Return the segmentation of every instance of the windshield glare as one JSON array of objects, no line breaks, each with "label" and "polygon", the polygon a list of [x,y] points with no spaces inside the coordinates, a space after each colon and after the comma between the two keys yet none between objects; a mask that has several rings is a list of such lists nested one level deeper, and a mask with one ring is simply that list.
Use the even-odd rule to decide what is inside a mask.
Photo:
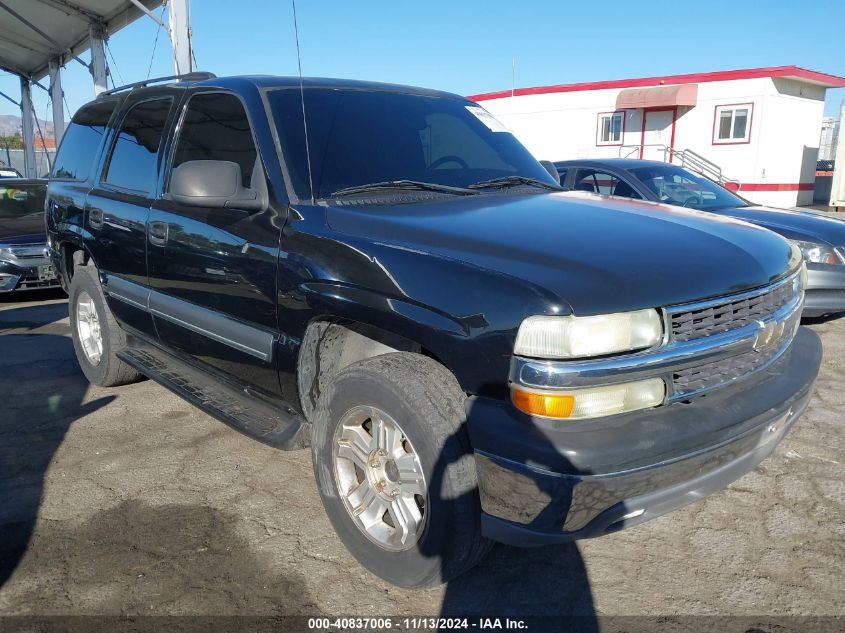
[{"label": "windshield glare", "polygon": [[19,218],[31,215],[43,214],[46,194],[46,185],[40,184],[36,185],[30,184],[24,185],[0,182],[0,218]]},{"label": "windshield glare", "polygon": [[702,210],[710,210],[723,208],[748,206],[744,200],[711,181],[681,168],[669,165],[650,166],[635,168],[628,170],[657,195],[660,201],[669,204]]},{"label": "windshield glare", "polygon": [[[479,106],[463,99],[392,92],[305,87],[305,106],[314,198],[324,198],[341,189],[386,181],[409,180],[463,188],[480,181],[511,176],[521,176],[557,184],[537,160],[495,119]],[[293,186],[299,199],[311,198],[300,90],[296,89],[272,89],[267,96]]]}]

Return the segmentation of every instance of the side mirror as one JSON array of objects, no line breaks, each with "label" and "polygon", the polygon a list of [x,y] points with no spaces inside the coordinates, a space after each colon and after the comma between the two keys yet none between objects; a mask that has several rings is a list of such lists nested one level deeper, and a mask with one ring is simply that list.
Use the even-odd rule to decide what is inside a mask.
[{"label": "side mirror", "polygon": [[228,208],[252,211],[266,208],[267,198],[254,189],[242,187],[241,167],[232,161],[207,160],[186,161],[173,170],[169,190],[170,199],[185,205],[215,208]]},{"label": "side mirror", "polygon": [[559,185],[561,184],[560,180],[560,176],[558,171],[554,164],[550,161],[546,160],[541,160],[540,163],[546,170],[555,180]]}]

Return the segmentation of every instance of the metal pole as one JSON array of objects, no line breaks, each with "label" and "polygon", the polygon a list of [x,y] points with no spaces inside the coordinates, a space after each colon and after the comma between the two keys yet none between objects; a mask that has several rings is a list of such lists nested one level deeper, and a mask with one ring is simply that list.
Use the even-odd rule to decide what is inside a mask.
[{"label": "metal pole", "polygon": [[107,81],[108,73],[108,69],[104,46],[104,41],[105,35],[101,26],[97,24],[91,24],[89,31],[91,54],[91,63],[90,67],[93,80],[95,96],[108,89]]},{"label": "metal pole", "polygon": [[169,33],[173,49],[174,69],[176,75],[189,74],[192,70],[192,61],[190,31],[188,8],[188,0],[171,0],[169,4]]},{"label": "metal pole", "polygon": [[150,18],[161,26],[165,26],[163,22],[139,0],[130,0],[137,8]]},{"label": "metal pole", "polygon": [[831,191],[829,206],[837,210],[845,206],[845,137],[843,137],[842,129],[845,124],[845,100],[843,100],[840,112],[840,133],[835,155],[834,171],[832,180]]},{"label": "metal pole", "polygon": [[20,79],[21,93],[22,130],[25,162],[25,174],[27,178],[37,178],[34,146],[33,117],[33,110],[31,96],[31,88],[29,79],[22,77]]},{"label": "metal pole", "polygon": [[61,82],[61,67],[59,59],[54,58],[49,61],[50,89],[50,96],[52,104],[52,114],[55,140],[57,147],[62,137],[65,129],[64,123],[63,92]]}]

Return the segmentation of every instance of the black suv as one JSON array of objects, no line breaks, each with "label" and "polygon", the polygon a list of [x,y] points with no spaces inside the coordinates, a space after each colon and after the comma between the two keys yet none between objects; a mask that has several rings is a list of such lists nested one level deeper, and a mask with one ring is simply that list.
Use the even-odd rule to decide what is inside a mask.
[{"label": "black suv", "polygon": [[476,104],[453,94],[400,86],[338,80],[199,76],[108,92],[78,111],[65,135],[49,186],[47,223],[54,266],[68,290],[74,346],[83,372],[97,386],[119,385],[147,375],[210,414],[262,442],[288,450],[311,446],[316,477],[326,512],[345,545],[364,566],[395,584],[420,587],[448,579],[477,563],[492,542],[537,545],[606,534],[676,509],[728,484],[768,456],[808,404],[822,354],[819,338],[799,325],[806,273],[799,251],[774,233],[741,222],[642,203],[562,193],[556,181],[498,121]]}]

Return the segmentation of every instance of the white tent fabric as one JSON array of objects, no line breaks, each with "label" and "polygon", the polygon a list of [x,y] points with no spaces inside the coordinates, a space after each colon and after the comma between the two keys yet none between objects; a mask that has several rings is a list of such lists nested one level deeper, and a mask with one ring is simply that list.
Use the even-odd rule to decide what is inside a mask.
[{"label": "white tent fabric", "polygon": [[109,36],[143,15],[139,3],[151,11],[162,4],[161,0],[49,0],[0,0],[0,69],[38,81],[47,75],[49,59],[59,58],[62,66],[91,47],[89,36],[92,26],[104,35]]}]

